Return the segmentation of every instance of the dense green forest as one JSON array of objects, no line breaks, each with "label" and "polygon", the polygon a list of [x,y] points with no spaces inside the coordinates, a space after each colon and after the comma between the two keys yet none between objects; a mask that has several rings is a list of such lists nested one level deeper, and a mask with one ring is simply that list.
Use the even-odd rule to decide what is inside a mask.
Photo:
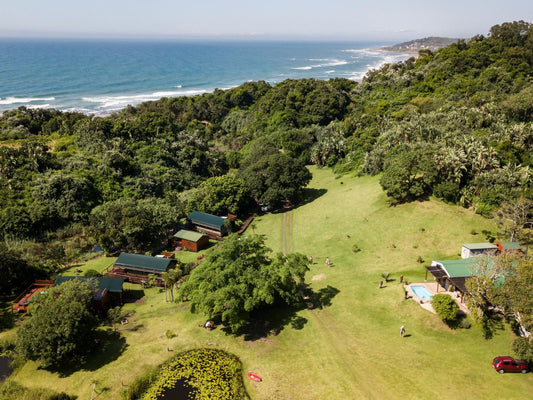
[{"label": "dense green forest", "polygon": [[311,176],[305,166],[310,163],[333,168],[337,173],[382,174],[380,182],[393,204],[434,196],[448,202],[458,203],[488,217],[510,201],[533,199],[531,174],[533,137],[533,25],[522,21],[493,26],[488,35],[462,40],[438,51],[421,50],[419,56],[369,72],[361,83],[337,78],[325,81],[311,79],[289,80],[273,85],[263,82],[249,82],[235,88],[192,97],[166,98],[129,107],[106,118],[53,110],[20,108],[2,113],[0,120],[0,225],[3,289],[16,291],[30,278],[47,274],[81,256],[98,244],[108,251],[149,251],[161,245],[168,233],[193,209],[219,214],[231,212],[242,216],[257,210],[257,204],[268,204],[270,209],[298,203]]}]

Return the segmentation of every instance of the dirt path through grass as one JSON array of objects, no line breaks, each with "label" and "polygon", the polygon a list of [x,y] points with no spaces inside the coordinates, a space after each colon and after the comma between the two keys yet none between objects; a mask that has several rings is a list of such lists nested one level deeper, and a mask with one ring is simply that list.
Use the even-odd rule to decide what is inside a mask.
[{"label": "dirt path through grass", "polygon": [[294,250],[293,249],[293,211],[291,210],[289,211],[288,222],[288,237],[289,251],[291,254]]},{"label": "dirt path through grass", "polygon": [[294,251],[293,246],[293,210],[288,211],[290,212],[283,213],[282,225],[281,246],[282,252],[285,256],[288,248],[288,252],[291,253]]},{"label": "dirt path through grass", "polygon": [[281,247],[283,255],[287,254],[286,253],[286,216],[287,216],[285,212],[283,215],[282,224],[282,228]]}]

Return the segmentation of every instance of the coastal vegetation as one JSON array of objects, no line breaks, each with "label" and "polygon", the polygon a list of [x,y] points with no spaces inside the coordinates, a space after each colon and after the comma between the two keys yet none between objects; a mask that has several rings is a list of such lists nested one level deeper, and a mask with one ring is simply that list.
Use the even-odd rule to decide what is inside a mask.
[{"label": "coastal vegetation", "polygon": [[[359,83],[348,80],[289,80],[273,85],[261,81],[194,97],[167,98],[130,107],[105,118],[52,110],[20,108],[0,115],[0,274],[7,303],[35,278],[50,277],[91,257],[91,251],[99,244],[109,256],[121,251],[154,253],[191,210],[242,216],[259,211],[259,204],[273,212],[254,221],[254,236],[233,237],[205,252],[207,258],[187,276],[166,277],[172,282],[180,280],[179,299],[188,300],[202,315],[186,313],[156,288],[130,289],[146,300],[122,306],[130,321],[114,335],[88,313],[83,295],[79,307],[54,307],[70,296],[47,296],[23,325],[2,308],[2,333],[19,335],[15,350],[27,360],[9,382],[88,397],[87,381],[95,380],[92,390],[117,399],[119,380],[126,386],[148,369],[165,363],[174,349],[181,352],[208,342],[239,356],[244,366],[267,377],[261,386],[246,385],[252,398],[325,398],[370,397],[378,383],[387,398],[409,397],[414,389],[442,398],[455,398],[457,393],[443,393],[434,380],[451,379],[481,399],[492,393],[488,368],[494,352],[508,353],[514,337],[508,326],[487,314],[487,300],[500,305],[507,315],[520,316],[523,326],[532,330],[531,263],[507,264],[507,281],[497,291],[487,275],[477,280],[472,313],[479,326],[457,332],[404,298],[397,274],[410,281],[424,279],[419,260],[450,257],[478,231],[490,238],[507,234],[528,244],[532,193],[533,99],[533,26],[522,21],[494,26],[488,35],[459,41],[437,51],[421,50],[418,57],[372,71]],[[498,384],[504,397],[530,393],[531,379]],[[300,291],[305,277],[321,307],[309,310],[302,306]],[[207,332],[197,326],[206,317],[218,318],[224,328]],[[519,354],[531,355],[532,341],[517,339],[514,347]],[[443,369],[419,368],[414,375],[398,365],[434,365],[437,358]],[[397,344],[392,337],[400,325],[407,325],[409,339]],[[55,319],[65,324],[68,338],[51,336]],[[103,257],[102,264],[85,263],[81,269],[102,272],[111,260]],[[104,344],[92,352],[80,345],[102,335]],[[375,291],[382,271],[391,271],[385,287]],[[62,363],[73,356],[83,362],[83,369]],[[457,365],[457,353],[465,355],[468,366]],[[301,253],[284,255],[287,243]],[[65,318],[73,309],[84,321]],[[46,368],[62,364],[60,374]],[[280,253],[271,258],[265,245]],[[307,254],[320,262],[309,266]],[[331,268],[323,269],[325,258],[332,261]],[[323,375],[324,370],[336,372],[335,378]],[[75,330],[84,325],[84,335]],[[434,349],[450,348],[439,354]]]}]

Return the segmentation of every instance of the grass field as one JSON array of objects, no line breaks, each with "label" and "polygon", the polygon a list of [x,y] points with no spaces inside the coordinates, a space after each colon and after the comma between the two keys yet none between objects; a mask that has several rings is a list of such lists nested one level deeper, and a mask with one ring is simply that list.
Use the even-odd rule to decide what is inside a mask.
[{"label": "grass field", "polygon": [[[275,251],[297,251],[313,257],[315,261],[305,279],[323,300],[324,309],[304,310],[283,316],[284,323],[278,331],[256,340],[227,335],[220,329],[208,332],[198,327],[204,320],[203,316],[190,314],[184,305],[165,303],[165,294],[157,289],[145,289],[140,303],[127,303],[123,310],[131,315],[128,324],[118,328],[124,337],[108,349],[95,354],[89,365],[78,371],[49,373],[30,361],[11,378],[27,386],[46,387],[78,395],[80,399],[90,399],[94,382],[100,399],[117,399],[122,385],[127,385],[146,368],[159,364],[178,351],[205,346],[218,347],[237,355],[243,361],[244,373],[253,372],[264,379],[261,383],[246,381],[247,389],[253,399],[458,399],[502,399],[529,398],[533,392],[533,374],[498,374],[490,367],[493,356],[510,354],[513,337],[508,327],[498,332],[492,340],[485,340],[480,329],[475,326],[468,330],[451,330],[433,314],[423,309],[412,300],[404,300],[399,275],[412,282],[423,282],[425,275],[424,266],[434,259],[457,258],[462,243],[485,240],[481,234],[474,236],[471,231],[496,230],[492,222],[475,215],[470,211],[431,200],[389,208],[376,177],[351,178],[346,176],[336,179],[331,171],[312,168],[313,177],[305,204],[289,212],[266,215],[256,219],[248,233],[266,234],[268,246]],[[90,261],[84,268],[104,269],[112,260],[103,258]],[[393,280],[378,290],[382,272],[390,272]],[[169,328],[177,335],[171,340],[164,335]],[[401,324],[406,327],[406,337],[402,339],[399,333]],[[356,243],[362,251],[354,254],[351,249]],[[331,258],[332,268],[325,265],[325,257]],[[421,256],[426,264],[416,263]]]}]

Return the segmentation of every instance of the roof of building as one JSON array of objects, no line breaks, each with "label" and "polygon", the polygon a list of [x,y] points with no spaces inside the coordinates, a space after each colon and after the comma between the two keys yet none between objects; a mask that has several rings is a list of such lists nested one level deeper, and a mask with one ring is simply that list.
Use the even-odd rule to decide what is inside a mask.
[{"label": "roof of building", "polygon": [[199,232],[192,231],[188,230],[185,230],[181,229],[173,236],[179,239],[182,239],[187,240],[193,242],[198,242],[201,238],[205,236],[205,235]]},{"label": "roof of building", "polygon": [[132,268],[137,269],[152,271],[163,272],[167,271],[169,267],[173,262],[175,260],[164,258],[154,257],[135,254],[125,253],[121,253],[117,259],[114,264],[116,265],[120,265]]},{"label": "roof of building", "polygon": [[187,218],[189,220],[193,223],[212,228],[219,230],[227,219],[213,215],[197,211],[193,211]]},{"label": "roof of building", "polygon": [[521,245],[517,242],[496,242],[499,243],[504,250],[521,250]]},{"label": "roof of building", "polygon": [[106,289],[110,292],[123,292],[123,287],[124,279],[120,278],[104,277],[88,277],[66,276],[57,276],[54,286],[57,286],[65,282],[77,279],[83,281],[94,282],[95,289],[100,290]]},{"label": "roof of building", "polygon": [[497,248],[497,246],[491,243],[465,243],[467,244],[463,244],[462,246],[471,250],[479,250],[492,249],[496,250]]},{"label": "roof of building", "polygon": [[467,259],[453,260],[433,261],[432,265],[440,265],[447,276],[452,278],[459,277],[468,277],[473,275],[473,262],[471,257]]}]

